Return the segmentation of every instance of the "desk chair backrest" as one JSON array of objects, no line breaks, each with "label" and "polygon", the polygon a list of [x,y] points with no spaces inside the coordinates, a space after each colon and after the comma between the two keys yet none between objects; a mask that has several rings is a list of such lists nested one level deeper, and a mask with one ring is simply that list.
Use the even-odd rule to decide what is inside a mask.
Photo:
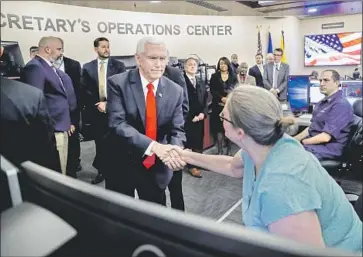
[{"label": "desk chair backrest", "polygon": [[353,169],[353,171],[361,172],[362,167],[363,151],[362,153],[363,147],[363,137],[362,114],[362,100],[357,100],[353,105],[354,116],[354,120],[352,125],[348,143],[344,151],[344,159],[349,166]]},{"label": "desk chair backrest", "polygon": [[360,218],[362,220],[363,220],[363,216],[362,201],[362,192],[359,197],[354,206],[355,210]]}]

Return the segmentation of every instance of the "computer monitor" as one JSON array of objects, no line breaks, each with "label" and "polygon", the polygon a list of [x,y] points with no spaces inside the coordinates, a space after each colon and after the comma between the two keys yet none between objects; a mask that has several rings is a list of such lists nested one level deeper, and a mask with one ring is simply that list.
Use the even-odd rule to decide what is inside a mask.
[{"label": "computer monitor", "polygon": [[4,48],[4,54],[0,59],[0,76],[4,77],[15,78],[20,77],[21,68],[24,67],[24,62],[23,58],[18,42],[12,41],[1,41],[1,46],[5,47]]},{"label": "computer monitor", "polygon": [[124,63],[126,70],[135,69],[137,67],[136,60],[134,55],[126,55],[124,56],[110,56],[114,59],[118,61],[120,61]]},{"label": "computer monitor", "polygon": [[311,80],[310,83],[310,88],[309,92],[310,98],[310,104],[316,104],[322,100],[325,96],[320,91],[320,81],[318,80]]},{"label": "computer monitor", "polygon": [[13,207],[22,203],[22,197],[19,186],[18,175],[19,169],[5,158],[1,154],[0,159],[1,172],[0,175],[0,212],[11,207]]},{"label": "computer monitor", "polygon": [[60,174],[30,162],[22,163],[23,172],[20,181],[21,185],[24,190],[24,198],[41,206],[51,211],[63,219],[77,230],[77,238],[62,252],[58,256],[148,256],[186,256],[190,257],[199,256],[320,256],[347,256],[347,254],[334,249],[326,249],[303,245],[293,241],[273,236],[259,231],[228,224],[217,223],[213,220],[171,209],[152,203],[134,199]]},{"label": "computer monitor", "polygon": [[292,75],[288,77],[288,85],[287,83],[288,89],[287,93],[288,95],[288,100],[290,107],[290,108],[293,113],[307,113],[309,109],[309,76],[301,75]]},{"label": "computer monitor", "polygon": [[342,81],[341,83],[343,94],[343,96],[351,98],[362,98],[362,81],[360,80],[352,80],[350,81]]},{"label": "computer monitor", "polygon": [[341,88],[343,92],[343,96],[352,104],[354,104],[355,101],[359,99],[362,99],[362,80],[351,80],[347,81],[342,81],[341,84]]}]

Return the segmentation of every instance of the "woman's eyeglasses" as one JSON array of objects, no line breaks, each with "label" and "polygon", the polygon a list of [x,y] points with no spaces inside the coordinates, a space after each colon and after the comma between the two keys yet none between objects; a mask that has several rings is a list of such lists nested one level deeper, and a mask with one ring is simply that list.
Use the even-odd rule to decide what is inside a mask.
[{"label": "woman's eyeglasses", "polygon": [[230,120],[224,117],[224,115],[222,111],[219,115],[220,119],[222,122],[225,121],[226,121],[232,124],[233,125],[235,124]]}]

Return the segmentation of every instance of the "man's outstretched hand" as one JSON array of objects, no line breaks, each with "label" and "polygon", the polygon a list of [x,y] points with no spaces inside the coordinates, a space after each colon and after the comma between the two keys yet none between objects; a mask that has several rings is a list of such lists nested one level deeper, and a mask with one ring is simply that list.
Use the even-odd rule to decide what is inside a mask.
[{"label": "man's outstretched hand", "polygon": [[170,169],[174,171],[177,171],[183,169],[183,168],[186,164],[182,159],[182,158],[181,154],[183,150],[177,146],[169,145],[165,145],[158,143],[155,142],[152,147],[152,152]]}]

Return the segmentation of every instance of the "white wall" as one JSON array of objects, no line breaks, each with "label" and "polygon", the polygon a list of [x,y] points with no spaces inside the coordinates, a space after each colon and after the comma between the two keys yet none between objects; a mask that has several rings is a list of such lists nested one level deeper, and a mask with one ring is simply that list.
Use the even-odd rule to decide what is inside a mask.
[{"label": "white wall", "polygon": [[[338,16],[331,17],[319,18],[300,20],[300,35],[298,43],[300,43],[299,49],[303,49],[304,45],[304,35],[319,34],[326,34],[346,32],[357,32],[362,31],[362,14],[358,14],[354,15]],[[332,68],[338,71],[342,75],[348,75],[352,76],[353,71],[356,66],[343,66],[321,67],[304,67],[304,50],[299,51],[298,57],[299,61],[302,65],[301,74],[310,74],[314,70],[320,72],[328,68]],[[322,24],[331,23],[335,22],[344,22],[344,28],[323,30],[322,28]]]},{"label": "white wall", "polygon": [[[137,41],[144,35],[132,35],[118,34],[116,30],[111,33],[99,33],[96,26],[100,21],[139,24],[161,24],[178,25],[181,29],[180,35],[163,35],[159,36],[164,40],[168,47],[171,55],[184,58],[192,54],[198,54],[206,63],[215,65],[219,57],[224,56],[230,57],[231,53],[238,53],[240,61],[247,61],[250,65],[254,65],[254,56],[257,50],[257,25],[261,25],[261,36],[264,54],[266,53],[267,43],[267,32],[271,30],[273,41],[273,47],[280,47],[281,28],[285,31],[285,49],[287,60],[291,67],[291,73],[297,74],[304,73],[310,73],[310,69],[304,67],[303,35],[320,33],[321,23],[328,22],[323,19],[301,21],[293,16],[280,19],[267,19],[257,16],[230,16],[226,17],[214,16],[174,15],[151,13],[132,12],[82,7],[32,1],[1,1],[1,39],[19,42],[25,61],[29,61],[28,50],[30,46],[36,45],[42,36],[51,35],[61,37],[65,42],[65,54],[70,57],[79,60],[82,64],[96,58],[93,49],[93,40],[98,37],[105,36],[111,41],[111,55],[134,55]],[[218,25],[231,27],[232,35],[199,36],[186,34],[188,25],[199,26]],[[57,19],[67,19],[71,22],[75,21],[74,32],[55,32],[51,29],[44,31],[44,22],[48,17],[54,24]],[[15,27],[11,28],[5,23],[9,14],[14,14],[20,16],[30,16],[28,26],[34,30],[19,29]],[[342,17],[346,21],[346,25],[355,27],[347,27],[343,30],[362,30],[357,28],[359,15],[351,20],[352,16]],[[89,22],[90,32],[82,32],[81,23],[85,21]],[[34,17],[43,17],[42,27],[40,30]],[[66,27],[70,30],[70,26]]]}]

